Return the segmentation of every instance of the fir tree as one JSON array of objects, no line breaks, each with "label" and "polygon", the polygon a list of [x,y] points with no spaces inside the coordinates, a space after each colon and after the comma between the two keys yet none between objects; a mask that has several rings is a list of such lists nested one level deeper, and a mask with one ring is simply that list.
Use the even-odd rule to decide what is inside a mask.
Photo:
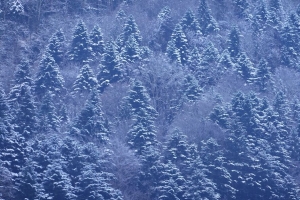
[{"label": "fir tree", "polygon": [[261,59],[258,65],[257,69],[256,80],[255,80],[259,86],[259,87],[261,91],[265,91],[267,90],[267,86],[271,80],[271,76],[270,67],[268,67],[268,63],[265,59]]},{"label": "fir tree", "polygon": [[233,0],[234,5],[235,7],[235,11],[238,17],[243,18],[241,17],[246,17],[247,15],[247,11],[249,7],[249,4],[247,0]]},{"label": "fir tree", "polygon": [[94,141],[98,141],[101,143],[107,143],[109,134],[110,132],[108,123],[107,119],[105,119],[101,106],[100,98],[97,90],[93,89],[91,92],[90,97],[86,102],[86,104],[77,118],[74,125],[73,126],[71,132],[71,134],[75,135],[85,140]]},{"label": "fir tree", "polygon": [[85,64],[80,71],[80,73],[73,84],[72,88],[73,92],[71,93],[75,94],[84,95],[89,94],[89,93],[93,88],[97,88],[98,84],[98,82],[92,70],[88,64]]},{"label": "fir tree", "polygon": [[281,0],[270,0],[269,3],[269,23],[272,23],[270,24],[275,25],[275,29],[276,27],[277,29],[280,24],[282,20],[282,15],[283,9]]},{"label": "fir tree", "polygon": [[120,54],[124,60],[130,63],[132,63],[136,61],[141,60],[141,50],[138,43],[134,37],[135,36],[130,36],[130,38],[126,42],[124,48],[122,50],[121,54]]},{"label": "fir tree", "polygon": [[92,49],[93,54],[96,58],[97,57],[103,54],[104,52],[105,47],[103,39],[103,35],[100,27],[96,26],[95,25],[91,32],[89,37],[90,39],[90,45]]},{"label": "fir tree", "polygon": [[195,15],[192,10],[189,9],[184,15],[180,22],[180,24],[182,27],[183,31],[188,32],[194,32],[194,34],[198,34],[201,33],[200,30],[200,26],[198,21],[197,20]]},{"label": "fir tree", "polygon": [[234,64],[232,60],[229,52],[228,49],[225,49],[221,55],[220,54],[220,59],[218,61],[218,67],[216,67],[222,70],[233,69],[235,65]]},{"label": "fir tree", "polygon": [[188,54],[189,56],[188,47],[188,42],[185,34],[184,33],[180,24],[177,24],[172,34],[171,39],[168,43],[167,50],[167,54],[171,60],[172,62],[176,62],[179,64],[183,65],[187,63],[188,61]]},{"label": "fir tree", "polygon": [[139,81],[134,81],[132,88],[129,92],[129,94],[126,98],[131,109],[134,122],[132,126],[127,135],[127,141],[130,147],[135,150],[138,155],[141,155],[144,150],[149,147],[157,144],[155,127],[154,126],[154,121],[157,114],[154,108],[150,104],[150,99],[144,87]]},{"label": "fir tree", "polygon": [[106,44],[105,52],[103,55],[102,65],[100,65],[100,71],[98,75],[97,76],[98,84],[99,82],[100,91],[103,92],[106,87],[111,83],[112,83],[116,82],[121,79],[122,74],[120,69],[121,65],[120,59],[118,53],[116,49],[116,45],[112,40]]},{"label": "fir tree", "polygon": [[49,53],[46,52],[43,56],[43,57],[39,65],[39,71],[36,78],[34,85],[35,85],[35,91],[38,96],[42,97],[49,91],[56,95],[60,95],[65,89],[63,85],[64,81],[59,71],[59,69],[57,65],[54,60]]},{"label": "fir tree", "polygon": [[192,73],[194,73],[194,74],[198,72],[200,68],[201,62],[202,62],[201,55],[197,47],[193,48],[189,55],[188,64],[188,66]]},{"label": "fir tree", "polygon": [[82,63],[80,64],[89,62],[91,55],[92,51],[89,38],[88,36],[87,29],[84,22],[83,21],[79,21],[79,22],[76,26],[73,35],[73,37],[71,45],[71,49],[69,53],[70,59],[77,62]]},{"label": "fir tree", "polygon": [[198,81],[195,78],[195,77],[189,74],[185,76],[183,86],[183,92],[188,101],[195,101],[200,97],[202,90],[199,85]]},{"label": "fir tree", "polygon": [[229,35],[228,44],[228,50],[230,54],[230,55],[234,62],[236,61],[240,52],[240,33],[237,27],[234,27],[231,31]]},{"label": "fir tree", "polygon": [[255,75],[256,69],[255,69],[253,64],[246,54],[247,53],[242,52],[239,56],[238,60],[237,61],[237,70],[244,79],[248,82],[252,82]]},{"label": "fir tree", "polygon": [[64,53],[63,44],[64,46],[64,36],[62,31],[60,30],[59,30],[50,38],[49,43],[47,47],[47,54],[48,52],[50,56],[52,56],[56,63],[59,64],[62,62]]},{"label": "fir tree", "polygon": [[210,12],[211,12],[207,5],[206,0],[201,0],[197,12],[197,16],[202,34],[206,36],[211,33],[217,32],[219,30],[218,25],[216,21],[213,17]]}]

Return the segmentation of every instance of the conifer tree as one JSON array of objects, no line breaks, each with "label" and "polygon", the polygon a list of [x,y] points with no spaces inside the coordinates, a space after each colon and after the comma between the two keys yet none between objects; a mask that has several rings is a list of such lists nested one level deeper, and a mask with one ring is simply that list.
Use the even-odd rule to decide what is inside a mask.
[{"label": "conifer tree", "polygon": [[92,49],[93,54],[96,58],[97,57],[103,54],[104,52],[105,45],[104,44],[103,38],[103,34],[100,27],[95,25],[91,32],[89,36],[90,40],[90,45]]},{"label": "conifer tree", "polygon": [[86,64],[81,68],[80,72],[72,86],[73,94],[78,94],[83,96],[90,93],[90,91],[98,86],[98,82],[92,70],[88,64]]},{"label": "conifer tree", "polygon": [[119,36],[117,39],[117,44],[120,49],[120,53],[121,51],[121,49],[126,46],[126,42],[132,37],[136,40],[137,44],[140,45],[142,40],[142,38],[140,34],[140,32],[133,16],[131,15],[130,15],[127,20],[123,27],[123,31]]},{"label": "conifer tree", "polygon": [[220,54],[220,58],[218,62],[218,66],[217,68],[226,70],[229,69],[233,69],[235,65],[234,64],[230,56],[230,54],[228,50],[229,49],[225,49],[221,55]]},{"label": "conifer tree", "polygon": [[240,52],[240,32],[237,27],[234,27],[231,31],[229,35],[228,44],[228,50],[230,54],[230,55],[234,62],[236,62],[237,59]]},{"label": "conifer tree", "polygon": [[199,34],[201,33],[200,26],[198,20],[197,20],[195,15],[192,10],[189,9],[184,15],[180,22],[180,24],[182,27],[183,31],[188,32],[194,32],[194,34]]},{"label": "conifer tree", "polygon": [[103,55],[102,65],[100,65],[100,71],[98,75],[97,74],[97,79],[99,84],[99,88],[102,93],[106,87],[111,83],[118,82],[116,81],[120,80],[122,75],[120,67],[121,67],[121,62],[116,47],[116,45],[112,40],[107,43],[105,50],[105,52]]},{"label": "conifer tree", "polygon": [[264,0],[261,0],[259,3],[258,8],[255,14],[254,19],[253,25],[254,25],[255,32],[257,32],[258,33],[263,31],[266,27],[266,23],[268,22],[269,18],[269,12],[267,8],[266,4]]},{"label": "conifer tree", "polygon": [[10,17],[14,20],[19,21],[22,16],[23,14],[24,16],[24,7],[21,3],[20,0],[14,0],[11,4],[10,8],[9,9],[9,13],[8,13]]},{"label": "conifer tree", "polygon": [[196,101],[200,96],[202,91],[200,87],[198,82],[193,75],[189,74],[185,76],[183,86],[183,92],[188,101]]},{"label": "conifer tree", "polygon": [[55,61],[58,65],[62,62],[64,53],[64,47],[63,49],[64,43],[64,36],[62,31],[60,30],[53,34],[49,41],[49,43],[47,47],[47,53],[52,56]]},{"label": "conifer tree", "polygon": [[138,155],[142,154],[144,150],[150,146],[154,146],[157,144],[156,133],[154,125],[154,121],[157,115],[157,113],[154,108],[150,104],[150,99],[144,87],[141,82],[135,80],[127,98],[126,99],[132,111],[132,115],[134,122],[132,126],[127,135],[127,141],[130,147],[135,150]]},{"label": "conifer tree", "polygon": [[237,70],[244,79],[248,82],[252,82],[256,72],[256,69],[255,69],[253,64],[250,59],[246,54],[247,53],[243,52],[239,55],[239,57],[237,61]]},{"label": "conifer tree", "polygon": [[40,97],[43,97],[47,92],[48,91],[52,92],[55,95],[60,95],[65,89],[63,85],[64,81],[64,80],[59,71],[59,68],[50,54],[46,52],[43,56],[43,57],[39,65],[39,70],[34,84],[35,88],[36,95]]},{"label": "conifer tree", "polygon": [[173,63],[174,62],[175,62],[182,65],[185,65],[188,61],[189,52],[188,47],[188,43],[186,35],[184,33],[180,24],[177,24],[172,34],[171,39],[168,43],[167,50],[167,54]]},{"label": "conifer tree", "polygon": [[138,43],[134,37],[135,36],[130,36],[128,40],[128,42],[127,40],[123,49],[122,48],[121,56],[126,62],[131,63],[135,62],[136,61],[141,60],[141,53],[142,53]]},{"label": "conifer tree", "polygon": [[190,69],[193,74],[197,74],[197,73],[200,69],[201,61],[202,63],[201,56],[201,55],[197,47],[196,47],[192,49],[189,55],[188,64],[189,69]]},{"label": "conifer tree", "polygon": [[258,65],[257,69],[256,80],[255,80],[259,86],[259,87],[261,91],[265,91],[267,90],[267,86],[268,84],[271,80],[271,76],[270,67],[267,66],[269,65],[268,63],[265,59],[261,59]]},{"label": "conifer tree", "polygon": [[270,23],[276,27],[274,28],[278,28],[280,24],[282,21],[283,9],[281,0],[269,0],[269,23]]},{"label": "conifer tree", "polygon": [[247,0],[233,0],[234,5],[235,7],[235,11],[238,17],[243,18],[241,17],[246,17],[247,15],[247,11],[249,7],[249,4]]},{"label": "conifer tree", "polygon": [[71,49],[69,53],[70,59],[77,62],[81,63],[81,64],[89,62],[91,55],[92,51],[89,38],[88,35],[87,29],[84,22],[81,20],[76,26],[73,35],[73,37],[71,45]]},{"label": "conifer tree", "polygon": [[110,134],[109,125],[107,120],[104,116],[104,113],[103,113],[99,95],[98,91],[96,89],[92,89],[90,96],[81,112],[77,118],[72,128],[71,133],[71,134],[88,141],[97,141],[101,143],[107,143],[109,134]]},{"label": "conifer tree", "polygon": [[205,36],[209,35],[210,33],[214,33],[218,31],[219,30],[218,25],[216,21],[213,17],[210,12],[211,12],[207,5],[206,0],[201,0],[197,12],[197,16],[202,34]]}]

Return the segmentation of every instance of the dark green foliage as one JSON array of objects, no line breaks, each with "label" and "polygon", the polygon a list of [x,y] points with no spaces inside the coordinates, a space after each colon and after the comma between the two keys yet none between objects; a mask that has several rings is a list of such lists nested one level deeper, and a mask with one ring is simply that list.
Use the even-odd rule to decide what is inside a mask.
[{"label": "dark green foliage", "polygon": [[89,62],[89,61],[91,57],[92,50],[89,39],[87,29],[84,22],[81,20],[76,26],[73,35],[73,37],[71,45],[71,49],[69,53],[70,59],[71,60],[78,62],[81,64]]},{"label": "dark green foliage", "polygon": [[101,102],[98,91],[94,88],[91,92],[90,96],[86,103],[84,107],[77,118],[74,125],[73,126],[71,132],[71,134],[83,139],[84,140],[93,141],[103,143],[107,143],[109,134],[110,133],[107,119],[105,119],[104,114],[101,107]]},{"label": "dark green foliage", "polygon": [[157,144],[155,127],[154,126],[154,121],[157,114],[154,108],[150,104],[150,99],[144,87],[139,81],[135,81],[132,87],[126,100],[127,100],[132,112],[132,116],[134,120],[133,124],[127,135],[127,141],[130,147],[135,150],[138,155],[142,154],[144,150],[149,147]]},{"label": "dark green foliage", "polygon": [[206,36],[210,34],[218,31],[219,30],[218,25],[216,21],[213,17],[210,12],[210,10],[207,5],[206,0],[201,0],[197,12],[197,18],[199,22],[200,27],[202,34]]},{"label": "dark green foliage", "polygon": [[188,41],[186,36],[182,29],[181,25],[179,24],[177,24],[171,36],[171,40],[168,43],[167,50],[167,54],[172,62],[175,62],[181,65],[185,65],[188,61],[189,52],[188,45]]},{"label": "dark green foliage", "polygon": [[75,94],[79,94],[80,96],[84,96],[88,94],[89,94],[92,89],[96,89],[98,86],[98,82],[92,70],[88,64],[85,64],[80,71],[80,73],[73,84],[72,88],[73,92],[71,93]]},{"label": "dark green foliage", "polygon": [[91,32],[89,36],[90,40],[90,45],[92,49],[93,56],[97,58],[97,57],[101,56],[104,52],[105,47],[103,39],[103,34],[100,27],[95,25]]},{"label": "dark green foliage", "polygon": [[63,85],[64,81],[64,80],[60,73],[59,69],[52,56],[47,52],[43,55],[43,57],[39,65],[39,70],[34,84],[35,88],[35,92],[37,96],[42,97],[49,91],[58,96],[63,93],[65,89]]},{"label": "dark green foliage", "polygon": [[97,75],[97,79],[99,84],[99,88],[102,93],[106,87],[110,84],[116,82],[121,79],[122,74],[121,71],[120,66],[121,68],[121,62],[116,48],[116,44],[111,40],[111,41],[107,43],[103,57],[102,63],[99,74]]}]

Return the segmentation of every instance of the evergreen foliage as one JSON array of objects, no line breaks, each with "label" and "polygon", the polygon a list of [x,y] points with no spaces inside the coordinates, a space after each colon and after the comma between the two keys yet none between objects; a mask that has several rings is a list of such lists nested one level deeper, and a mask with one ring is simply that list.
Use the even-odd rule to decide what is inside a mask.
[{"label": "evergreen foliage", "polygon": [[47,54],[48,52],[50,56],[53,57],[53,58],[57,64],[60,64],[62,62],[64,54],[64,41],[65,43],[64,35],[62,31],[63,30],[59,30],[54,34],[53,34],[49,41],[49,43],[47,47]]},{"label": "evergreen foliage", "polygon": [[100,56],[104,53],[105,45],[103,39],[103,34],[101,28],[98,26],[94,26],[89,36],[90,40],[90,46],[92,50],[93,56],[96,57]]},{"label": "evergreen foliage", "polygon": [[206,36],[211,33],[217,32],[219,29],[218,25],[216,21],[213,17],[210,12],[211,12],[207,5],[206,0],[201,0],[197,12],[197,16],[202,34]]},{"label": "evergreen foliage", "polygon": [[186,64],[188,61],[189,50],[188,47],[188,43],[186,35],[184,33],[180,24],[177,24],[171,36],[171,40],[168,43],[167,50],[167,54],[172,62],[175,62],[182,65]]},{"label": "evergreen foliage", "polygon": [[194,32],[194,34],[198,34],[202,33],[199,31],[201,30],[200,27],[198,20],[197,20],[195,15],[192,10],[189,9],[184,15],[180,22],[180,24],[182,28],[185,33],[190,32]]},{"label": "evergreen foliage", "polygon": [[71,60],[78,62],[81,64],[89,62],[91,57],[92,49],[90,43],[89,37],[88,36],[88,32],[85,24],[82,20],[80,21],[79,21],[75,28],[71,45],[71,49],[69,53],[70,59]]}]

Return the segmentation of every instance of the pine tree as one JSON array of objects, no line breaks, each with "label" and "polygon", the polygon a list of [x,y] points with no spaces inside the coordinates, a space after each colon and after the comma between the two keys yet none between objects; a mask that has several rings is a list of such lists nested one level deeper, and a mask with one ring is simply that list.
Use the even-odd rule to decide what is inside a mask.
[{"label": "pine tree", "polygon": [[71,60],[81,63],[81,64],[89,62],[90,60],[91,55],[92,51],[89,38],[88,35],[87,29],[84,22],[83,21],[79,21],[79,22],[76,26],[74,31],[73,36],[71,47],[69,54]]},{"label": "pine tree", "polygon": [[194,34],[200,34],[201,32],[200,26],[198,21],[197,20],[195,15],[191,9],[189,9],[184,15],[180,22],[180,26],[181,25],[183,30],[185,33],[190,32],[194,32]]},{"label": "pine tree", "polygon": [[49,43],[47,47],[47,53],[52,56],[55,61],[58,65],[62,62],[64,54],[64,41],[65,43],[64,35],[62,31],[63,30],[59,30],[54,34],[53,34],[49,41]]},{"label": "pine tree", "polygon": [[274,28],[278,28],[282,20],[283,14],[283,8],[281,0],[269,0],[269,23],[270,23],[276,27]]},{"label": "pine tree", "polygon": [[99,74],[97,76],[98,84],[99,82],[100,91],[103,92],[106,87],[111,83],[117,82],[117,81],[121,79],[122,74],[120,69],[121,65],[120,59],[118,53],[116,49],[116,45],[111,39],[111,41],[107,43],[103,57],[102,63]]},{"label": "pine tree", "polygon": [[153,39],[150,44],[150,45],[153,49],[160,50],[163,52],[165,52],[167,48],[168,42],[169,41],[170,41],[172,33],[174,29],[173,21],[171,17],[171,9],[167,6],[166,6],[159,12],[158,17],[158,28]]},{"label": "pine tree", "polygon": [[141,155],[145,149],[149,147],[157,144],[155,127],[154,126],[154,121],[157,115],[156,111],[150,104],[150,99],[144,87],[139,81],[135,81],[131,89],[127,98],[128,103],[131,108],[134,121],[132,126],[127,135],[127,141],[130,147],[135,150],[138,155]]},{"label": "pine tree", "polygon": [[256,69],[255,69],[253,64],[249,58],[246,54],[247,53],[243,52],[239,55],[237,62],[237,70],[244,79],[248,82],[252,82],[255,75]]},{"label": "pine tree", "polygon": [[78,94],[82,96],[89,94],[92,89],[97,88],[98,84],[98,82],[92,70],[88,64],[86,64],[81,68],[80,73],[73,84],[72,88],[73,92],[71,93],[76,94]]},{"label": "pine tree", "polygon": [[168,43],[167,50],[167,54],[171,60],[173,62],[177,62],[178,64],[185,65],[188,61],[189,52],[188,47],[188,42],[185,34],[184,33],[180,24],[177,24],[172,34],[171,39]]},{"label": "pine tree", "polygon": [[104,52],[105,47],[103,39],[103,34],[100,27],[95,25],[91,32],[89,37],[90,39],[90,46],[91,46],[94,57],[96,57],[101,56]]},{"label": "pine tree", "polygon": [[255,32],[258,33],[262,32],[266,27],[266,23],[268,22],[269,18],[269,12],[267,8],[266,4],[264,0],[261,0],[259,3],[258,8],[255,14],[254,19],[253,25],[254,27]]},{"label": "pine tree", "polygon": [[240,52],[240,33],[237,27],[234,27],[231,31],[229,35],[228,46],[228,50],[230,54],[230,55],[234,62],[236,61]]},{"label": "pine tree", "polygon": [[39,113],[40,125],[39,123],[40,130],[44,131],[48,131],[52,130],[56,131],[59,125],[59,119],[57,115],[55,107],[53,101],[53,95],[49,92],[47,92],[43,98],[42,101],[39,111]]},{"label": "pine tree", "polygon": [[198,82],[193,75],[189,74],[185,76],[183,86],[183,93],[184,93],[187,100],[192,102],[197,100],[200,97],[202,90],[200,87]]},{"label": "pine tree", "polygon": [[261,59],[259,63],[257,69],[258,67],[257,72],[255,80],[259,86],[259,87],[261,91],[265,91],[267,90],[267,86],[271,80],[271,76],[270,67],[268,67],[268,63],[265,59]]},{"label": "pine tree", "polygon": [[9,12],[8,14],[12,19],[17,21],[21,19],[22,15],[24,15],[24,7],[19,0],[14,0],[11,4],[10,9],[9,7]]},{"label": "pine tree", "polygon": [[220,54],[220,58],[218,62],[218,66],[217,68],[225,70],[229,69],[233,69],[235,65],[234,64],[230,56],[230,54],[228,50],[229,49],[225,49],[221,55]]},{"label": "pine tree", "polygon": [[131,63],[135,62],[136,61],[141,60],[141,53],[142,53],[138,43],[136,40],[133,35],[129,37],[128,42],[127,40],[123,49],[122,48],[121,56],[126,62]]},{"label": "pine tree", "polygon": [[235,11],[238,17],[243,18],[241,17],[245,17],[247,16],[247,12],[249,8],[250,5],[249,4],[247,0],[233,0],[234,5],[235,7]]},{"label": "pine tree", "polygon": [[92,141],[98,141],[101,143],[107,143],[109,134],[110,132],[108,123],[107,119],[105,119],[101,104],[99,95],[97,90],[93,89],[91,92],[90,96],[81,112],[77,118],[72,128],[71,133],[73,135],[75,135],[85,140]]},{"label": "pine tree", "polygon": [[117,39],[117,44],[120,49],[120,53],[121,51],[121,49],[126,46],[126,42],[132,37],[136,40],[137,44],[140,45],[142,41],[142,36],[141,38],[140,32],[133,16],[131,14],[128,18],[127,22],[125,23],[123,27],[123,31],[119,36]]},{"label": "pine tree", "polygon": [[17,105],[14,112],[13,120],[12,122],[17,125],[14,128],[15,131],[20,134],[27,139],[34,136],[37,131],[37,121],[38,123],[36,107],[33,96],[31,92],[31,87],[27,84],[25,83],[20,86],[20,91],[18,100]]},{"label": "pine tree", "polygon": [[213,17],[210,12],[211,12],[207,5],[206,0],[201,0],[197,12],[197,16],[202,34],[205,36],[209,35],[210,33],[214,33],[218,31],[219,30],[218,25],[216,21]]},{"label": "pine tree", "polygon": [[200,66],[202,61],[200,52],[199,51],[197,47],[195,47],[195,49],[194,47],[190,53],[188,61],[188,66],[192,73],[195,74],[200,70]]},{"label": "pine tree", "polygon": [[49,53],[46,52],[43,56],[43,57],[39,65],[39,71],[36,78],[34,85],[35,85],[35,91],[37,96],[42,97],[49,91],[53,93],[55,95],[60,95],[65,89],[63,85],[64,81],[59,71],[59,69],[57,65],[54,60]]}]

